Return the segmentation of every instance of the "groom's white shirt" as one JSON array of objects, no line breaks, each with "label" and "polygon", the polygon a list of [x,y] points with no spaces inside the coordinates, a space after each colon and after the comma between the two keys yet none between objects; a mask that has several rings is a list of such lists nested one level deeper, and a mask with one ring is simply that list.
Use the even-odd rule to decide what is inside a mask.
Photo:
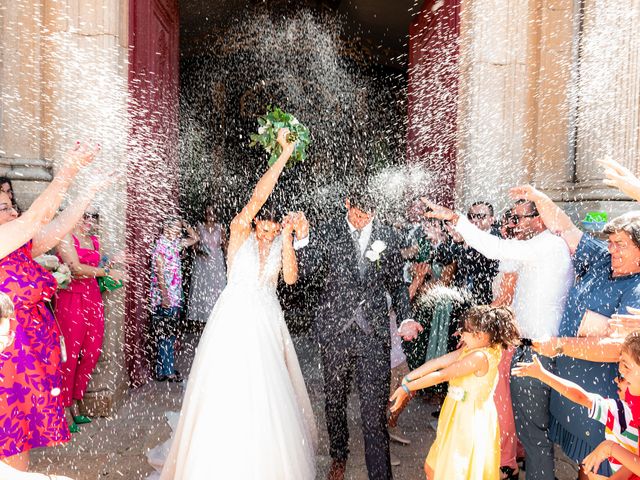
[{"label": "groom's white shirt", "polygon": [[[369,243],[372,232],[373,222],[373,216],[368,224],[360,230],[359,239],[360,253],[360,257],[362,257]],[[357,230],[349,221],[347,216],[346,221],[348,225],[350,232],[352,233]]]}]

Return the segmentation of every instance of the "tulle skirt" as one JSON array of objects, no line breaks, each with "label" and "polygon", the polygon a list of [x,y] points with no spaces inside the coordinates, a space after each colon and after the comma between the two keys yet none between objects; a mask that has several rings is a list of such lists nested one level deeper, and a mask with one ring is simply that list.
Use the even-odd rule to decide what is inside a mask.
[{"label": "tulle skirt", "polygon": [[229,285],[222,293],[203,332],[189,378],[178,425],[161,476],[162,480],[258,479],[263,480],[310,480],[315,478],[315,452],[317,432],[313,413],[298,361],[277,297],[273,291],[267,288]]}]

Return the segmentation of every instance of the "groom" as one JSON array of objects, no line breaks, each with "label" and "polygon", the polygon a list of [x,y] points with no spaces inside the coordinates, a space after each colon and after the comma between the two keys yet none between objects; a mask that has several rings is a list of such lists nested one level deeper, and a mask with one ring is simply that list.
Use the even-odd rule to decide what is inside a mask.
[{"label": "groom", "polygon": [[386,293],[390,293],[393,307],[400,322],[400,333],[405,340],[413,340],[422,328],[418,323],[410,319],[408,291],[403,282],[403,260],[400,254],[400,243],[393,230],[377,221],[371,198],[361,190],[352,188],[345,203],[348,212],[315,229],[310,238],[309,245],[299,251],[299,262],[302,275],[323,275],[314,326],[320,344],[324,378],[325,410],[332,462],[328,480],[343,480],[348,453],[349,436],[346,411],[350,386],[354,379],[359,393],[362,425],[364,435],[366,464],[370,480],[392,480],[386,412],[390,385],[390,328]]}]

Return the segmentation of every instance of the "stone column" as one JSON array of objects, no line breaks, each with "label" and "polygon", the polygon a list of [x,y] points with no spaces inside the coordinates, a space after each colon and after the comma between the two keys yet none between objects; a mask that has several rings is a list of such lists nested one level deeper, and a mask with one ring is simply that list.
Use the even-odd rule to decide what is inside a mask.
[{"label": "stone column", "polygon": [[[127,55],[126,20],[127,1],[119,0],[85,0],[75,1],[45,0],[42,36],[42,93],[43,155],[57,166],[65,149],[77,139],[102,143],[102,152],[97,162],[104,171],[124,171],[126,147],[129,129],[127,113]],[[84,411],[92,415],[109,415],[126,390],[127,381],[123,355],[124,288],[104,295],[106,320],[103,352],[83,404]],[[97,197],[94,203],[100,213],[102,249],[104,254],[112,255],[125,249],[125,220],[126,188],[124,179],[111,185]],[[94,179],[81,176],[76,183],[72,196]]]},{"label": "stone column", "polygon": [[461,63],[459,117],[459,144],[457,193],[458,207],[465,209],[474,200],[494,201],[505,198],[506,189],[521,180],[525,171],[524,150],[526,135],[527,89],[527,56],[529,8],[530,1],[467,0],[463,2],[461,29]]},{"label": "stone column", "polygon": [[595,186],[600,187],[601,170],[596,161],[608,155],[639,173],[640,136],[640,0],[629,0],[625,2],[610,0],[584,0],[584,17],[580,51],[577,116],[576,180],[586,187]]},{"label": "stone column", "polygon": [[51,178],[51,163],[41,158],[41,51],[40,47],[42,15],[42,5],[38,2],[16,2],[9,0],[0,0],[0,175],[10,177],[13,181],[18,203],[22,209],[28,206]]}]

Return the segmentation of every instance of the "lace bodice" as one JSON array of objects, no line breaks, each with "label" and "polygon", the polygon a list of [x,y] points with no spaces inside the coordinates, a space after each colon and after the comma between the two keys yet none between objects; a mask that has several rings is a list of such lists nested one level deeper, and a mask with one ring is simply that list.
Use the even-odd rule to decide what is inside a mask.
[{"label": "lace bodice", "polygon": [[267,288],[275,293],[279,273],[282,266],[282,237],[278,236],[272,243],[269,253],[264,261],[264,265],[261,266],[258,249],[258,244],[253,231],[236,253],[230,268],[228,278],[228,285],[245,287],[254,286],[261,288]]}]

